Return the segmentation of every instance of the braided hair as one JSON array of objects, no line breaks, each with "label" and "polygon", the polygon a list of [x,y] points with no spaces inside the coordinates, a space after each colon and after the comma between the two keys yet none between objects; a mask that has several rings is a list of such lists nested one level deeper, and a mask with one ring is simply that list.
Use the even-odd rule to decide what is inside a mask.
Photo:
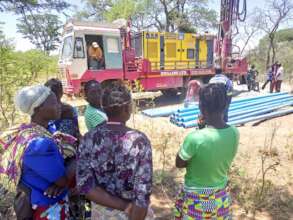
[{"label": "braided hair", "polygon": [[201,108],[202,109],[203,109],[209,113],[213,113],[222,112],[224,111],[226,107],[228,102],[228,98],[226,90],[225,85],[220,83],[215,83],[217,84],[208,84],[208,85],[201,88],[199,92],[199,101]]},{"label": "braided hair", "polygon": [[130,91],[128,89],[125,84],[121,81],[114,81],[105,86],[105,87],[102,94],[102,107],[109,117],[112,117],[120,114],[122,108],[125,106],[130,104],[132,100]]},{"label": "braided hair", "polygon": [[93,87],[97,86],[100,91],[101,89],[101,85],[98,81],[94,80],[91,80],[87,81],[84,85],[84,92],[86,96],[87,94],[87,93],[91,87]]}]

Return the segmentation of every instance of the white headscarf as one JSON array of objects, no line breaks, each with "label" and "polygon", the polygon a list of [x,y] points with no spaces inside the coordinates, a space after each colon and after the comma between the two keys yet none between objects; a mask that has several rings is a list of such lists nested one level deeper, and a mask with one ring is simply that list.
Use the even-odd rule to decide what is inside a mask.
[{"label": "white headscarf", "polygon": [[40,106],[48,97],[51,93],[51,91],[48,87],[41,85],[34,85],[36,86],[31,86],[25,87],[19,90],[17,93],[15,97],[15,104],[18,109],[22,112],[30,115],[31,117],[34,113],[34,109]]}]

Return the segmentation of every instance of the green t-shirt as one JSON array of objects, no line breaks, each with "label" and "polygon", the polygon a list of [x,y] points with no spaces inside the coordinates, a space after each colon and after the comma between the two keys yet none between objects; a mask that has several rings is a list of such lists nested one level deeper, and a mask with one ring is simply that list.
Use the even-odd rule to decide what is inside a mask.
[{"label": "green t-shirt", "polygon": [[92,107],[91,105],[87,105],[86,108],[84,116],[85,118],[85,123],[88,130],[90,130],[103,122],[108,120],[108,119],[105,113],[96,108]]},{"label": "green t-shirt", "polygon": [[224,188],[228,181],[227,175],[228,171],[237,151],[239,139],[239,133],[236,127],[230,126],[227,128],[221,129],[207,128],[190,133],[185,139],[183,144],[179,152],[179,157],[183,160],[188,162],[185,177],[185,188],[188,190],[195,190],[201,188],[205,188],[209,187],[218,189],[220,188]]}]

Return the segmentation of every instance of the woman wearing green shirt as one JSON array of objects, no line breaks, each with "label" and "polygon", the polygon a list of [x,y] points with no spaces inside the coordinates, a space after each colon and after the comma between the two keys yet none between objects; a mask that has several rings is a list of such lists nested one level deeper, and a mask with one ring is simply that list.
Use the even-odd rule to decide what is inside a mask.
[{"label": "woman wearing green shirt", "polygon": [[199,106],[202,114],[207,125],[204,129],[191,132],[185,139],[183,144],[177,155],[176,164],[177,168],[186,168],[186,171],[183,190],[179,194],[178,198],[175,205],[175,220],[210,219],[215,219],[219,220],[232,218],[231,209],[231,201],[229,193],[227,189],[227,183],[228,179],[227,174],[238,148],[239,135],[238,131],[235,127],[227,125],[224,120],[224,112],[228,101],[225,86],[221,84],[211,84],[200,89],[199,96]]},{"label": "woman wearing green shirt", "polygon": [[100,83],[95,80],[90,80],[85,84],[84,89],[86,101],[88,102],[84,115],[86,127],[87,127],[88,131],[103,123],[107,121],[108,119],[106,115],[101,109],[101,99],[102,89]]}]

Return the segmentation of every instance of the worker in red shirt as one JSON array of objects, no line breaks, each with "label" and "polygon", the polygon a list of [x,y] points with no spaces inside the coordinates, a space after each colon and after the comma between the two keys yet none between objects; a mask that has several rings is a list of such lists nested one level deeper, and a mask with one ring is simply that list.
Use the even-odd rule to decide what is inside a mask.
[{"label": "worker in red shirt", "polygon": [[200,88],[200,82],[196,80],[190,80],[188,83],[186,97],[184,103],[184,107],[187,107],[193,104],[198,101],[198,96]]}]

